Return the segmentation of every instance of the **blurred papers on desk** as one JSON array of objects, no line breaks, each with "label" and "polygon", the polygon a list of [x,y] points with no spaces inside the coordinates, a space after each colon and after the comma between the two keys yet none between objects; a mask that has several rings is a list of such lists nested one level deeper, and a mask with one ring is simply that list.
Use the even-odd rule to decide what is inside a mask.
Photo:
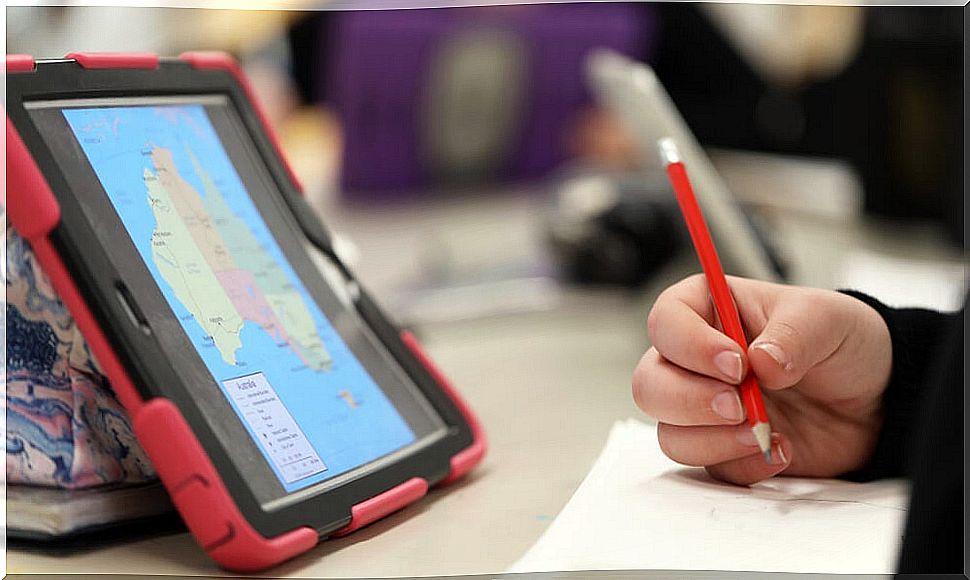
[{"label": "blurred papers on desk", "polygon": [[605,447],[583,483],[541,538],[509,571],[516,572],[598,570],[714,570],[807,573],[885,574],[893,571],[903,532],[908,503],[908,485],[902,480],[884,480],[863,484],[836,480],[778,477],[746,488],[713,481],[703,469],[680,466],[663,455],[658,443],[655,427],[630,419],[614,424]]}]

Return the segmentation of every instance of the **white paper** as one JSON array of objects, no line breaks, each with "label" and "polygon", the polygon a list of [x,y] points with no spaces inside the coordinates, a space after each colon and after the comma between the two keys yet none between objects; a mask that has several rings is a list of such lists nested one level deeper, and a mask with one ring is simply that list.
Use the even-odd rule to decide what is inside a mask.
[{"label": "white paper", "polygon": [[837,287],[855,289],[871,295],[892,307],[921,307],[946,311],[956,311],[962,307],[967,289],[967,264],[962,262],[931,261],[906,259],[863,250],[848,252],[843,259]]},{"label": "white paper", "polygon": [[714,481],[703,469],[682,467],[665,457],[658,446],[655,427],[631,419],[614,425],[604,450],[570,501],[535,545],[512,567],[511,572],[590,570],[722,570],[741,571],[882,574],[892,573],[902,536],[908,502],[908,485],[902,480],[886,480],[863,484],[834,480],[778,477],[751,487],[740,487]]}]

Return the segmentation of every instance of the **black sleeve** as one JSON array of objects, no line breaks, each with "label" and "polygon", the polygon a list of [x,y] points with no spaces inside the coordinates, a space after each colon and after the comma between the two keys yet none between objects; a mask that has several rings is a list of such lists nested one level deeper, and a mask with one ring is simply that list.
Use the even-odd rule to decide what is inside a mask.
[{"label": "black sleeve", "polygon": [[942,352],[946,351],[952,336],[952,328],[957,318],[962,319],[964,313],[944,313],[918,308],[891,308],[871,297],[859,292],[844,290],[842,292],[864,302],[877,311],[886,323],[890,333],[892,349],[892,369],[889,383],[884,394],[884,420],[875,450],[867,465],[841,477],[855,481],[868,481],[879,478],[909,476],[911,469],[907,466],[917,439],[913,434],[922,407],[935,385]]},{"label": "black sleeve", "polygon": [[844,477],[858,481],[904,475],[911,480],[911,496],[902,546],[897,563],[898,578],[914,573],[956,574],[963,570],[963,554],[966,548],[963,525],[966,509],[963,496],[965,450],[963,429],[965,392],[964,367],[965,306],[959,313],[947,314],[918,309],[892,309],[863,294],[846,292],[873,307],[885,320],[890,332],[893,351],[893,370],[884,397],[884,421],[874,454],[865,467]]}]

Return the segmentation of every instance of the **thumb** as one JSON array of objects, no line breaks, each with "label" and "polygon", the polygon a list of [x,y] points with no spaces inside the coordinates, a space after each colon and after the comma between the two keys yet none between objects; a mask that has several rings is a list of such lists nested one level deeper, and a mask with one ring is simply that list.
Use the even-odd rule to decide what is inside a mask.
[{"label": "thumb", "polygon": [[804,296],[794,297],[778,304],[772,311],[762,332],[750,343],[748,353],[749,365],[758,378],[762,387],[769,389],[783,389],[797,384],[810,370],[833,354],[847,337],[849,323],[836,301],[821,293],[811,293]]}]

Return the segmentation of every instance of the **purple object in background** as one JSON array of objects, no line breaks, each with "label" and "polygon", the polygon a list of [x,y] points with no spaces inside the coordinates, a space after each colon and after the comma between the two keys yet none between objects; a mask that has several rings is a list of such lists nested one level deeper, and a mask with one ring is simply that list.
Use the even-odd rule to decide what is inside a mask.
[{"label": "purple object in background", "polygon": [[592,102],[584,80],[584,59],[591,49],[603,46],[639,59],[646,58],[656,26],[650,5],[592,3],[385,11],[359,11],[336,13],[325,46],[320,47],[328,85],[320,91],[334,108],[344,130],[344,150],[341,183],[346,199],[393,198],[445,183],[528,180],[544,176],[566,159],[565,136],[580,111]]}]

